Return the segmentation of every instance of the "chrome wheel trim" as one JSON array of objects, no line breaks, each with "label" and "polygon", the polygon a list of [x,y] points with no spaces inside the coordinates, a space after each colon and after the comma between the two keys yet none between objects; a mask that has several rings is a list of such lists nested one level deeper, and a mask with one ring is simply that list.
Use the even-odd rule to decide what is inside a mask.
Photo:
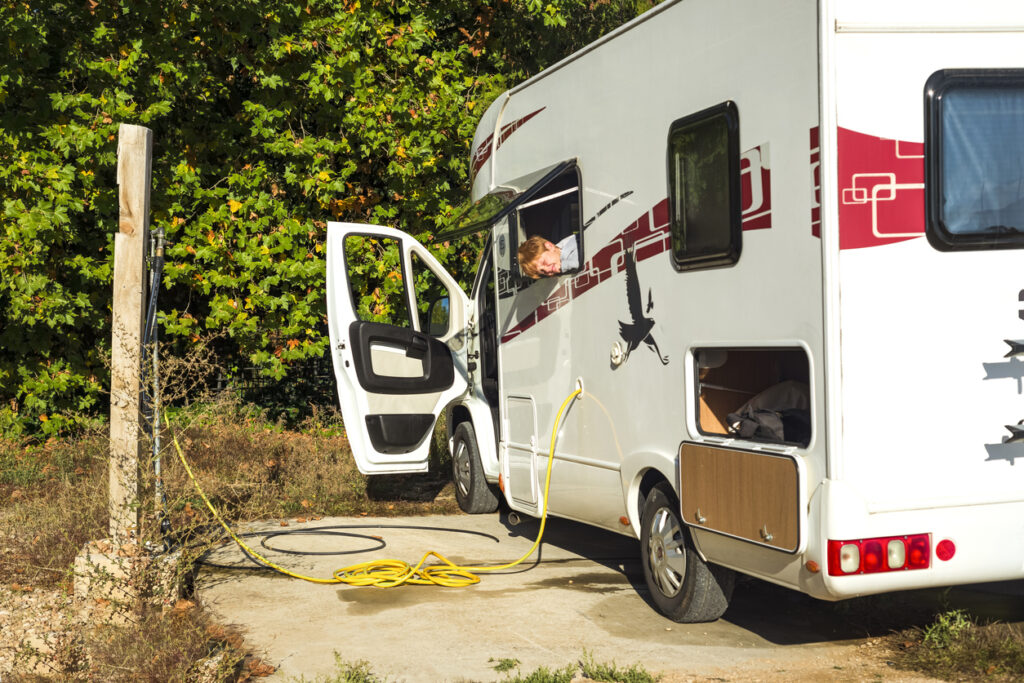
[{"label": "chrome wheel trim", "polygon": [[647,552],[651,574],[661,593],[670,599],[681,591],[686,571],[685,543],[682,529],[677,519],[667,507],[657,509],[651,520]]},{"label": "chrome wheel trim", "polygon": [[469,450],[465,442],[461,439],[457,442],[455,453],[453,457],[453,467],[455,483],[461,496],[466,499],[469,495],[471,482],[471,467]]}]

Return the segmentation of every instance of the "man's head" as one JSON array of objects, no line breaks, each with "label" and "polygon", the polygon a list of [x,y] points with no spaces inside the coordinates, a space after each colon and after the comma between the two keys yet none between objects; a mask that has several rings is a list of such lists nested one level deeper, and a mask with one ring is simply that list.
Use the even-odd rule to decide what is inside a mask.
[{"label": "man's head", "polygon": [[543,276],[552,276],[561,273],[561,250],[553,243],[539,236],[532,236],[520,245],[518,251],[518,259],[521,272],[531,278],[536,279]]}]

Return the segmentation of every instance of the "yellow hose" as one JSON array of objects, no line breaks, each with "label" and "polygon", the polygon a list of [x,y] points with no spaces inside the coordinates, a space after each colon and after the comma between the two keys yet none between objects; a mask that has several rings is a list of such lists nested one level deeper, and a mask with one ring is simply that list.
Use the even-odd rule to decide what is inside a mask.
[{"label": "yellow hose", "polygon": [[[544,489],[542,515],[537,537],[530,549],[521,557],[513,562],[495,566],[457,566],[435,551],[427,552],[415,566],[401,560],[388,559],[368,561],[337,569],[331,578],[310,577],[294,573],[261,556],[239,538],[212,505],[196,479],[175,436],[173,442],[182,465],[202,499],[217,521],[239,547],[262,564],[288,576],[319,584],[332,584],[343,583],[356,586],[372,586],[387,588],[404,584],[437,585],[448,587],[462,587],[479,583],[480,578],[477,573],[509,569],[525,561],[540,544],[545,529],[548,498],[556,437],[563,413],[572,400],[581,393],[582,389],[577,389],[564,400],[556,416],[552,430]],[[437,558],[441,563],[425,564],[432,557]]]}]

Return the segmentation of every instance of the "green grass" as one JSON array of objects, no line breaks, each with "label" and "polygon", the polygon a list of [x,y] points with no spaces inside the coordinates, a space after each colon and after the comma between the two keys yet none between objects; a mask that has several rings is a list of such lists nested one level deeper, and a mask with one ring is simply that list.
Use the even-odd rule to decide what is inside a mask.
[{"label": "green grass", "polygon": [[336,671],[332,674],[319,676],[313,679],[308,679],[303,676],[291,679],[295,683],[387,683],[385,679],[379,677],[371,672],[369,664],[363,660],[353,663],[344,661],[336,651],[334,654]]},{"label": "green grass", "polygon": [[[610,664],[596,662],[591,653],[585,651],[578,664],[552,669],[542,666],[531,672],[523,674],[518,671],[520,663],[518,659],[510,658],[490,659],[488,663],[493,663],[495,671],[510,675],[500,683],[567,683],[580,674],[592,680],[608,683],[656,683],[660,678],[649,673],[637,664],[626,668],[620,668],[614,662]],[[515,674],[509,674],[514,670]]]},{"label": "green grass", "polygon": [[595,662],[590,653],[585,653],[580,663],[581,670],[583,675],[593,680],[611,683],[655,683],[660,678],[649,673],[637,664],[624,669],[619,668],[613,663],[609,665]]},{"label": "green grass", "polygon": [[503,679],[502,683],[569,683],[574,677],[578,669],[572,664],[560,669],[552,669],[542,666],[528,674],[522,675],[517,675],[511,678]]},{"label": "green grass", "polygon": [[514,658],[502,658],[497,660],[493,659],[488,659],[489,663],[494,663],[493,669],[501,674],[512,670],[518,668],[520,661]]},{"label": "green grass", "polygon": [[921,672],[945,680],[983,679],[987,681],[1018,681],[1024,671],[1024,629],[1018,624],[995,623],[977,624],[965,610],[957,609],[940,613],[931,624],[923,628],[911,628],[894,635],[892,639],[895,663],[899,668]]}]

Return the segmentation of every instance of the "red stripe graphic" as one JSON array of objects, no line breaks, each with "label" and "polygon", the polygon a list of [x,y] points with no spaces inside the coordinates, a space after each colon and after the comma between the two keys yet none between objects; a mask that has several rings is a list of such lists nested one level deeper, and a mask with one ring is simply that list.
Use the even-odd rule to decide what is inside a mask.
[{"label": "red stripe graphic", "polygon": [[885,245],[919,237],[924,234],[924,173],[923,144],[878,137],[840,128],[838,133],[839,211],[840,249],[853,249]]},{"label": "red stripe graphic", "polygon": [[820,157],[819,127],[815,126],[810,129],[810,152],[812,196],[811,217],[811,230],[814,237],[820,238],[821,234],[821,190]]},{"label": "red stripe graphic", "polygon": [[742,230],[771,229],[771,194],[770,171],[768,160],[768,144],[764,143],[742,154],[740,161],[742,208]]},{"label": "red stripe graphic", "polygon": [[[473,154],[472,159],[472,176],[474,177],[491,156],[492,152],[492,142],[494,135],[492,132],[477,148]],[[503,143],[517,130],[524,124],[545,109],[547,107],[542,107],[511,123],[505,125],[500,128],[498,142],[496,148],[500,148]]]}]

